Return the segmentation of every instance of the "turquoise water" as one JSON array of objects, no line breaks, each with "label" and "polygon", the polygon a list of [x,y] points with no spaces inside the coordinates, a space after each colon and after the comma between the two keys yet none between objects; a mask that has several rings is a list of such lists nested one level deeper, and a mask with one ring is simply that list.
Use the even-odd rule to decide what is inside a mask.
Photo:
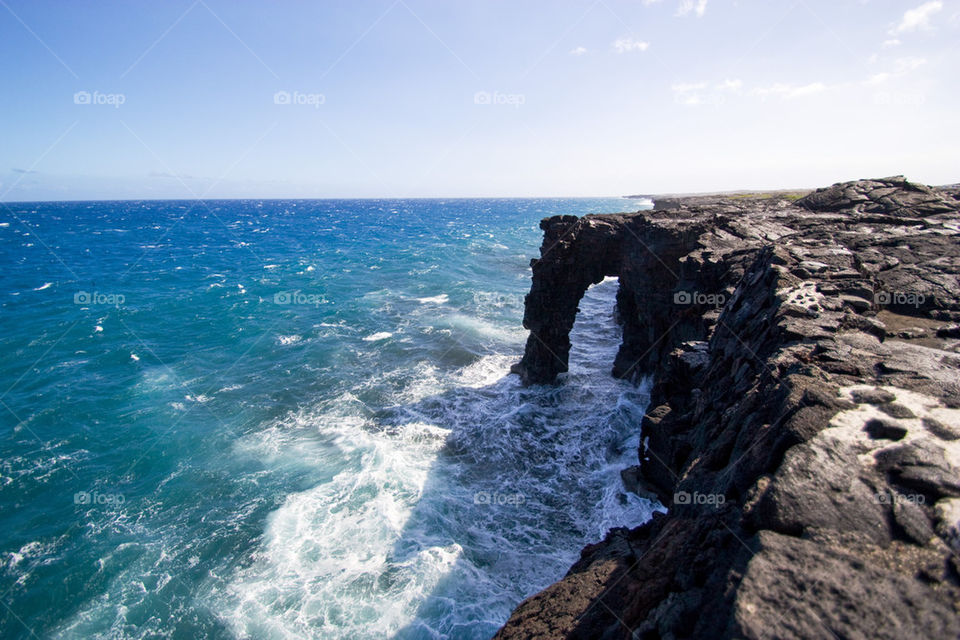
[{"label": "turquoise water", "polygon": [[408,200],[17,203],[0,212],[0,637],[113,638],[489,638],[522,599],[563,576],[585,543],[598,540],[610,526],[636,525],[648,518],[654,505],[621,491],[618,470],[634,463],[646,391],[608,376],[620,333],[611,316],[616,284],[608,281],[590,290],[575,329],[570,374],[561,386],[523,389],[507,369],[523,352],[522,305],[544,215],[633,210],[636,203],[620,199]]}]

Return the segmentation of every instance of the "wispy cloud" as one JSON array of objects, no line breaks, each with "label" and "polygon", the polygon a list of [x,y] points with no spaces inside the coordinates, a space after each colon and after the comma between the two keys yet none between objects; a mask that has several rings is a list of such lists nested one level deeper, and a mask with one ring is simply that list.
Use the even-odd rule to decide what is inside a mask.
[{"label": "wispy cloud", "polygon": [[742,87],[742,81],[729,79],[712,87],[707,82],[689,83],[678,83],[671,86],[671,90],[674,95],[674,101],[679,104],[690,107],[709,105],[716,106],[722,105],[726,100],[726,93],[739,91]]},{"label": "wispy cloud", "polygon": [[[678,17],[684,17],[692,14],[699,18],[705,14],[707,5],[709,0],[679,0],[679,5],[674,15]],[[642,0],[642,3],[646,6],[660,3],[663,0]]]},{"label": "wispy cloud", "polygon": [[931,17],[943,9],[943,4],[942,0],[932,0],[905,12],[900,22],[890,30],[891,35],[895,35],[920,30],[926,30],[931,28]]},{"label": "wispy cloud", "polygon": [[569,52],[570,55],[579,56],[583,55],[587,53],[587,49],[582,46],[578,46]]},{"label": "wispy cloud", "polygon": [[650,46],[648,42],[638,40],[626,37],[616,40],[612,45],[614,50],[620,54],[638,51],[646,51]]},{"label": "wispy cloud", "polygon": [[36,174],[37,172],[38,171],[19,168],[13,168],[10,170],[14,173],[23,174]]},{"label": "wispy cloud", "polygon": [[728,78],[718,82],[700,82],[674,83],[670,88],[676,103],[686,106],[719,105],[725,104],[729,100],[750,96],[764,100],[775,97],[786,100],[806,97],[821,93],[829,89],[825,83],[818,82],[802,85],[781,82],[765,86],[754,87],[747,90],[743,81],[738,78]]},{"label": "wispy cloud", "polygon": [[905,75],[920,68],[927,63],[927,59],[916,57],[904,57],[895,60],[892,69],[888,71],[875,74],[866,80],[866,84],[881,84],[893,78]]},{"label": "wispy cloud", "polygon": [[682,17],[692,13],[698,17],[702,17],[705,13],[708,2],[708,0],[681,0],[676,15]]}]

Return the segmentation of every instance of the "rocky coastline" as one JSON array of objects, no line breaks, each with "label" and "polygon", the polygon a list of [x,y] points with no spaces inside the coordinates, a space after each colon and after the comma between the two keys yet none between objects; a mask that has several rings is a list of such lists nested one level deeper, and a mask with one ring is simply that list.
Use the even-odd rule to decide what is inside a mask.
[{"label": "rocky coastline", "polygon": [[496,638],[955,638],[960,636],[960,191],[927,187],[894,177],[839,184],[804,195],[784,193],[660,199],[651,212],[545,218],[541,257],[532,261],[533,282],[526,300],[524,326],[531,331],[522,360],[513,369],[527,384],[549,384],[566,371],[570,333],[584,291],[607,276],[620,278],[617,309],[623,328],[623,342],[612,368],[613,375],[626,378],[653,377],[651,403],[641,426],[643,441],[637,466],[622,472],[627,489],[659,501],[669,509],[637,529],[612,529],[604,540],[587,547],[563,579],[520,604]]}]

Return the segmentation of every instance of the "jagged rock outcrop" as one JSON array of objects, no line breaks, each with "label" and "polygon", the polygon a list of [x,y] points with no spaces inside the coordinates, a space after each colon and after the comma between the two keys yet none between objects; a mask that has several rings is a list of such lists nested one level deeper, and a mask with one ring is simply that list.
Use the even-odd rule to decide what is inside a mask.
[{"label": "jagged rock outcrop", "polygon": [[895,178],[833,185],[795,201],[780,196],[683,198],[674,209],[628,214],[549,218],[542,223],[545,235],[523,321],[532,334],[516,371],[529,383],[550,382],[565,369],[576,305],[588,285],[609,275],[621,278],[618,306],[625,337],[612,371],[622,377],[654,376],[652,400],[643,424],[639,467],[626,473],[638,492],[656,496],[670,510],[638,528],[613,530],[603,542],[587,547],[565,578],[520,605],[497,638],[762,638],[957,638],[960,630],[960,204],[952,194]]}]

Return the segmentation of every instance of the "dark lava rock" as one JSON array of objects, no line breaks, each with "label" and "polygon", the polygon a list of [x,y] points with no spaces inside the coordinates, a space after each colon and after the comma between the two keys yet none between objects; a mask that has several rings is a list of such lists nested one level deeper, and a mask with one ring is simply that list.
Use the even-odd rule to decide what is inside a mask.
[{"label": "dark lava rock", "polygon": [[960,472],[954,465],[960,426],[960,360],[955,353],[914,341],[890,340],[877,312],[921,320],[960,320],[960,201],[953,194],[895,177],[838,184],[800,198],[676,197],[649,212],[544,219],[544,240],[526,301],[524,326],[531,331],[523,358],[513,369],[528,384],[550,384],[567,368],[570,332],[585,289],[608,276],[619,277],[618,309],[624,340],[611,368],[619,378],[654,377],[650,406],[641,426],[639,465],[623,473],[624,483],[670,508],[639,528],[612,530],[602,542],[586,547],[565,578],[520,604],[497,638],[958,638],[960,632],[960,523],[956,522]]},{"label": "dark lava rock", "polygon": [[872,389],[852,391],[851,395],[854,402],[878,405],[889,403],[895,400],[895,396],[891,393],[875,387]]},{"label": "dark lava rock", "polygon": [[887,420],[879,419],[871,419],[865,424],[865,429],[872,439],[884,439],[898,441],[906,437],[908,432],[907,428]]},{"label": "dark lava rock", "polygon": [[944,327],[937,330],[937,337],[944,338],[960,338],[960,325],[953,325],[948,327]]},{"label": "dark lava rock", "polygon": [[943,440],[950,441],[960,440],[960,428],[954,426],[946,425],[934,418],[926,417],[922,421],[925,428],[938,437]]},{"label": "dark lava rock", "polygon": [[880,405],[879,409],[888,415],[897,418],[912,418],[916,417],[912,411],[907,407],[900,404],[891,402],[886,404]]}]

